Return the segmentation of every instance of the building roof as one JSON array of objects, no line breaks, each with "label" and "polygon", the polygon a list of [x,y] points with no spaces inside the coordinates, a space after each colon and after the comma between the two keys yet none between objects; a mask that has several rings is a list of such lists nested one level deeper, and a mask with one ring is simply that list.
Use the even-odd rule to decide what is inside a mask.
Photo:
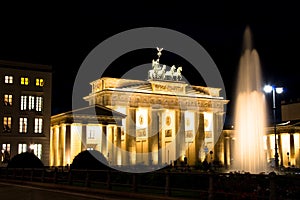
[{"label": "building roof", "polygon": [[107,107],[97,104],[95,105],[90,106],[82,108],[80,108],[72,111],[66,112],[68,113],[76,115],[94,115],[96,113],[97,116],[114,116],[124,118],[127,116],[123,114]]},{"label": "building roof", "polygon": [[126,115],[101,105],[91,105],[93,106],[89,106],[62,113],[55,115],[51,117],[51,124],[68,123],[80,122],[81,123],[90,123],[111,124],[116,124],[120,123],[121,120],[126,117]]},{"label": "building roof", "polygon": [[4,60],[0,60],[0,67],[3,68],[8,68],[22,70],[30,70],[37,71],[52,72],[52,67],[51,65],[39,64],[28,63],[24,62],[10,61]]},{"label": "building roof", "polygon": [[[300,130],[300,120],[290,120],[288,121],[284,121],[280,123],[276,124],[276,131],[279,133],[290,133],[299,132]],[[269,130],[270,128],[272,132],[273,127],[269,127]]]},{"label": "building roof", "polygon": [[187,97],[195,97],[224,100],[220,95],[221,88],[216,88],[200,86],[189,85],[189,84],[183,81],[163,80],[150,80],[144,81],[138,80],[124,79],[120,79],[107,77],[103,77],[90,83],[93,87],[92,88],[92,93],[90,94],[96,93],[101,91],[110,90],[114,91],[127,92],[143,93],[156,94],[173,95]]},{"label": "building roof", "polygon": [[[300,131],[300,120],[291,120],[287,121],[283,121],[279,123],[276,124],[276,133],[299,133]],[[274,134],[274,124],[269,124],[266,128],[266,133],[269,134]],[[224,127],[223,132],[227,133],[228,134],[232,134],[234,131],[235,130],[234,127]]]}]

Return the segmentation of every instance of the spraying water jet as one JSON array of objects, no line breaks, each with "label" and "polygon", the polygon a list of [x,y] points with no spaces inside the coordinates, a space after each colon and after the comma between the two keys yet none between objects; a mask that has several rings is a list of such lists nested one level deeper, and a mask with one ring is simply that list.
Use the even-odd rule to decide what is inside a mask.
[{"label": "spraying water jet", "polygon": [[265,133],[266,121],[266,106],[265,97],[262,88],[262,81],[260,61],[257,51],[253,48],[250,28],[247,27],[244,34],[244,43],[242,55],[240,59],[236,95],[235,112],[234,116],[235,126],[235,136],[236,140],[235,142],[233,166],[234,170],[243,171],[253,173],[260,173],[266,170],[266,157],[263,142],[263,137]]}]

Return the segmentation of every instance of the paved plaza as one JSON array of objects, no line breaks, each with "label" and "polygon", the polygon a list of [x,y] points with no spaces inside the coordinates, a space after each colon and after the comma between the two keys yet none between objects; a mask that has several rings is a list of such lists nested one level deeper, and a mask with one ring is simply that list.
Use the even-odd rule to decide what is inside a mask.
[{"label": "paved plaza", "polygon": [[[102,195],[93,195],[85,194],[77,192],[62,191],[51,189],[41,188],[29,186],[19,185],[8,183],[0,183],[0,187],[1,199],[12,200],[18,199],[27,200],[54,200],[52,199],[59,200],[110,200],[117,199],[111,197],[106,197]],[[118,199],[127,199],[125,198],[117,197],[119,198]]]}]

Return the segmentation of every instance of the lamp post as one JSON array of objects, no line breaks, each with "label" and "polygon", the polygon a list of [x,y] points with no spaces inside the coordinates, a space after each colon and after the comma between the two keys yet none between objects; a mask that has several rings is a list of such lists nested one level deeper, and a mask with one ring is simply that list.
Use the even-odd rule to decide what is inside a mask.
[{"label": "lamp post", "polygon": [[279,164],[279,157],[278,152],[277,141],[276,124],[276,109],[275,94],[281,94],[283,92],[283,88],[281,87],[275,87],[270,85],[266,85],[265,87],[264,85],[264,90],[267,94],[268,93],[272,92],[273,100],[273,119],[274,127],[275,143],[275,168],[278,168]]}]

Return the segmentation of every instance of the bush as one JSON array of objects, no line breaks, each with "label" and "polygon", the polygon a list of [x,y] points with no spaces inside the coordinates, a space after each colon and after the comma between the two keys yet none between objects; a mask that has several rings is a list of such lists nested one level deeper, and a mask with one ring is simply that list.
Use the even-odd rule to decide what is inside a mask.
[{"label": "bush", "polygon": [[98,170],[102,170],[109,169],[108,164],[108,162],[101,152],[94,150],[86,150],[81,152],[74,158],[74,159],[71,165],[71,169],[85,169]]},{"label": "bush", "polygon": [[25,152],[20,154],[19,154],[13,157],[9,162],[7,166],[7,167],[12,168],[43,168],[44,166],[44,165],[40,159],[33,153],[29,152]]}]

